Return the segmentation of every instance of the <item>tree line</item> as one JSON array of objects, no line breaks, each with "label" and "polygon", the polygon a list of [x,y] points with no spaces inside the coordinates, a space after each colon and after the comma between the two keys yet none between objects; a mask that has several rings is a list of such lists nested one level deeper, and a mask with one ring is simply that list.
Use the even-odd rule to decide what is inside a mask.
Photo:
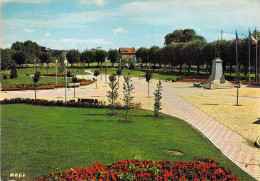
[{"label": "tree line", "polygon": [[[172,33],[167,34],[165,37],[165,46],[161,48],[157,46],[153,46],[149,48],[142,47],[137,50],[136,55],[137,58],[141,58],[143,63],[148,64],[152,64],[153,67],[159,66],[159,68],[164,67],[171,67],[178,66],[180,75],[183,70],[183,65],[187,66],[189,76],[191,67],[193,65],[197,66],[197,72],[199,75],[201,65],[207,65],[207,68],[210,72],[211,68],[212,60],[216,57],[215,52],[215,48],[218,43],[220,43],[220,56],[223,61],[223,70],[226,71],[227,66],[231,75],[233,65],[236,65],[236,44],[235,40],[220,40],[207,43],[203,37],[196,35],[196,31],[189,29],[184,30],[176,30]],[[248,72],[249,60],[248,62],[249,51],[249,47],[248,38],[244,38],[246,39],[242,39],[241,44],[238,44],[238,63],[240,64],[240,68],[243,67],[244,72],[245,76]],[[251,68],[256,66],[256,46],[251,44],[250,48]],[[259,53],[258,58],[259,60]]]},{"label": "tree line", "polygon": [[[23,66],[23,64],[31,64],[35,63],[34,60],[38,63],[44,63],[48,64],[57,60],[62,63],[64,59],[64,53],[69,63],[73,66],[78,63],[87,63],[89,67],[89,63],[97,62],[99,67],[107,59],[112,63],[112,67],[116,62],[121,62],[120,66],[124,63],[128,62],[133,67],[136,63],[147,66],[152,65],[153,68],[172,68],[178,66],[180,75],[182,72],[184,66],[189,76],[192,65],[197,67],[197,73],[200,74],[201,65],[207,65],[207,70],[211,71],[211,63],[215,56],[215,48],[218,43],[220,43],[220,56],[223,61],[223,69],[225,72],[227,67],[231,75],[232,70],[232,66],[236,64],[236,45],[235,40],[225,40],[209,42],[209,43],[201,36],[196,34],[196,32],[192,29],[187,29],[183,30],[176,30],[170,33],[165,36],[165,46],[163,47],[153,46],[149,48],[142,47],[137,50],[135,60],[120,60],[119,51],[115,49],[107,51],[95,49],[80,52],[74,49],[68,51],[62,50],[54,50],[41,46],[36,43],[29,40],[24,42],[16,42],[12,44],[11,49],[1,49],[1,57],[2,59],[1,68],[6,69],[15,63],[18,65]],[[245,76],[248,71],[249,61],[248,63],[249,47],[248,38],[243,38],[241,44],[238,44],[238,62],[243,69]],[[251,69],[256,66],[256,56],[255,52],[256,46],[250,46],[251,56]]]}]

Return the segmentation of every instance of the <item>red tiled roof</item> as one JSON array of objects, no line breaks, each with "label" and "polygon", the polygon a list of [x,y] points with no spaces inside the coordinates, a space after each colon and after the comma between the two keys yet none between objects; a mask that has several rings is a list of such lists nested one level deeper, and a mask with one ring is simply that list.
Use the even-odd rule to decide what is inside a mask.
[{"label": "red tiled roof", "polygon": [[133,48],[119,48],[120,53],[136,53],[134,46]]}]

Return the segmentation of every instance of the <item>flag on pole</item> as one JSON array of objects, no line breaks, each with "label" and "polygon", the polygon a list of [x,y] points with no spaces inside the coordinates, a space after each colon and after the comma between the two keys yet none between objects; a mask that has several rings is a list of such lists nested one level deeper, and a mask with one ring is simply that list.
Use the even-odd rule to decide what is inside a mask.
[{"label": "flag on pole", "polygon": [[[257,45],[257,41],[252,35],[250,31],[249,32],[249,39],[252,44]],[[256,37],[257,37],[257,36],[256,35]]]},{"label": "flag on pole", "polygon": [[241,39],[238,37],[237,32],[236,30],[236,41],[240,44],[241,43]]}]

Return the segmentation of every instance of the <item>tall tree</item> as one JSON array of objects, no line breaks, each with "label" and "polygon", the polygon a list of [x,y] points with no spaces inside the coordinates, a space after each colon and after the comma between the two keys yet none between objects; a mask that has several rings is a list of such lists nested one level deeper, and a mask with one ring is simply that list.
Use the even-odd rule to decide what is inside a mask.
[{"label": "tall tree", "polygon": [[49,53],[47,52],[42,52],[41,54],[40,52],[39,58],[42,64],[43,63],[49,64],[51,60],[50,58],[51,58]]},{"label": "tall tree", "polygon": [[13,51],[10,49],[0,49],[1,53],[1,69],[3,70],[8,69],[11,65],[15,63],[13,59],[12,60],[12,55]]},{"label": "tall tree", "polygon": [[149,50],[149,62],[152,63],[153,63],[153,69],[155,69],[156,63],[160,62],[157,60],[159,59],[158,54],[160,48],[157,46],[152,46]]},{"label": "tall tree", "polygon": [[148,48],[140,47],[136,52],[136,58],[141,58],[143,63],[147,64],[145,65],[147,66],[149,58],[148,56],[149,54],[149,49]]},{"label": "tall tree", "polygon": [[26,62],[26,54],[22,51],[17,51],[13,54],[12,58],[15,62],[17,64],[21,66]]},{"label": "tall tree", "polygon": [[107,56],[107,52],[104,50],[96,50],[96,55],[95,58],[97,63],[98,61],[98,66],[99,66],[100,62],[102,67],[102,63],[105,62]]},{"label": "tall tree", "polygon": [[117,62],[119,58],[119,54],[118,50],[114,49],[115,50],[109,50],[108,53],[108,58],[112,64],[112,67],[114,67],[114,63],[116,63]]},{"label": "tall tree", "polygon": [[81,53],[80,60],[81,62],[88,63],[88,68],[89,66],[89,64],[95,61],[95,53],[96,52],[92,51],[85,50],[85,51]]},{"label": "tall tree", "polygon": [[183,30],[176,30],[171,33],[167,34],[165,37],[165,42],[164,44],[166,45],[174,43],[186,42],[191,41],[198,40],[205,41],[205,39],[201,36],[197,35],[195,31],[192,29],[187,29]]},{"label": "tall tree", "polygon": [[66,55],[67,59],[70,64],[74,66],[74,64],[79,62],[80,58],[80,52],[78,50],[72,49],[73,50],[69,50]]},{"label": "tall tree", "polygon": [[14,50],[18,51],[23,50],[23,42],[16,41],[16,42],[12,44],[11,49]]}]

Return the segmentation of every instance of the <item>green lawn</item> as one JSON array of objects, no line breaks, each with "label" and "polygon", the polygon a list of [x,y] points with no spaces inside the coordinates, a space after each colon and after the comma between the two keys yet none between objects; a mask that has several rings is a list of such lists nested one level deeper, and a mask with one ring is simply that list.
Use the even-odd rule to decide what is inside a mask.
[{"label": "green lawn", "polygon": [[[24,84],[33,84],[33,82],[32,77],[28,76],[27,75],[27,74],[32,75],[34,74],[35,70],[34,68],[20,68],[22,69],[17,69],[18,78],[16,79],[10,79],[10,73],[8,73],[8,79],[4,80],[2,75],[1,79],[2,77],[1,83],[2,81],[2,87],[7,88],[11,87],[15,87],[15,85]],[[39,84],[56,84],[56,77],[41,77],[38,83]],[[69,69],[67,70],[72,72],[72,74],[81,75],[86,75],[89,73],[83,72],[82,72],[80,68],[67,68]],[[59,78],[57,79],[58,84],[65,84],[65,79],[63,78]],[[47,72],[46,68],[40,69],[42,68],[37,68],[37,71],[39,71],[43,74],[46,74]],[[56,74],[56,69],[54,68],[50,68],[48,71],[48,73],[52,73]],[[72,78],[68,78],[68,82],[72,82]],[[11,71],[9,70],[8,70],[9,72]]]},{"label": "green lawn", "polygon": [[[227,158],[209,141],[185,122],[179,119],[166,115],[159,118],[152,118],[153,111],[139,110],[130,111],[130,119],[135,123],[119,123],[118,120],[124,119],[123,111],[116,111],[121,114],[114,116],[108,116],[110,110],[104,109],[92,109],[38,106],[19,104],[14,105],[0,105],[2,118],[1,124],[2,136],[1,159],[2,178],[12,172],[25,172],[29,178],[34,178],[48,174],[53,171],[62,171],[77,167],[83,166],[87,167],[94,162],[101,162],[105,164],[111,163],[115,161],[134,158],[159,160],[168,158],[170,161],[179,160],[193,160],[196,158],[214,158],[224,166],[228,168],[243,180],[253,180],[251,177],[235,165]],[[185,155],[175,155],[170,151],[164,150],[178,150]]]}]

